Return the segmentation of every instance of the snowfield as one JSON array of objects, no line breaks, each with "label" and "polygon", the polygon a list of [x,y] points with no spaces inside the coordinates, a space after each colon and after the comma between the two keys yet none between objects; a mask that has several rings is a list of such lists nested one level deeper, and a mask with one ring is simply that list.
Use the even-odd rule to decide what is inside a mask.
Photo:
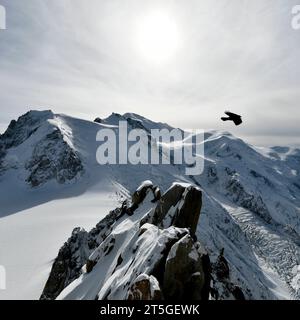
[{"label": "snowfield", "polygon": [[[176,182],[184,186],[191,184],[203,191],[203,204],[196,234],[201,243],[207,250],[212,260],[216,260],[222,248],[231,270],[231,277],[242,289],[247,299],[300,299],[300,149],[285,147],[258,148],[250,145],[226,132],[209,131],[205,133],[205,166],[202,176],[185,176],[185,166],[175,165],[129,165],[100,166],[96,160],[96,150],[99,145],[96,141],[96,134],[100,128],[110,128],[117,130],[118,121],[127,120],[130,128],[160,129],[165,128],[170,129],[169,125],[153,122],[135,114],[113,115],[99,123],[77,119],[64,115],[54,114],[50,111],[33,111],[21,117],[17,122],[13,122],[0,138],[0,264],[6,268],[7,278],[7,290],[0,290],[0,299],[39,299],[58,251],[71,234],[74,228],[80,226],[88,231],[134,192],[143,181],[151,181],[165,192]],[[129,220],[120,225],[120,238],[127,228],[133,228],[134,220],[130,225]],[[61,297],[78,298],[69,288]],[[81,289],[80,293],[87,299],[94,295]],[[155,252],[155,243],[145,245]],[[147,212],[147,208],[141,208],[141,216]],[[79,280],[70,286],[76,287]],[[115,298],[124,298],[116,293]]]},{"label": "snowfield", "polygon": [[108,193],[100,190],[97,192],[90,192],[74,198],[69,198],[61,200],[54,200],[44,204],[4,217],[0,218],[0,251],[1,263],[5,266],[7,275],[7,290],[0,290],[0,300],[7,299],[38,299],[42,291],[50,271],[54,259],[59,249],[75,226],[80,225],[87,229],[91,228],[113,208],[118,204],[112,193]]}]

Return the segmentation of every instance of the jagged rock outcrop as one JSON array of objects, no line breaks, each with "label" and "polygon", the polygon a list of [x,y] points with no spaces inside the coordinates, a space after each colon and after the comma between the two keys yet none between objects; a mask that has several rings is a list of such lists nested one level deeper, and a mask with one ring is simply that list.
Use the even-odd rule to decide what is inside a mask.
[{"label": "jagged rock outcrop", "polygon": [[211,291],[212,299],[219,300],[230,299],[241,300],[245,300],[245,296],[243,292],[239,286],[231,282],[230,275],[230,270],[229,265],[224,255],[224,249],[222,249],[218,257],[216,262],[212,264],[212,275],[213,273],[212,282],[212,289]]},{"label": "jagged rock outcrop", "polygon": [[34,148],[31,159],[26,164],[26,168],[30,173],[27,181],[32,187],[36,187],[52,179],[56,179],[57,183],[64,183],[73,179],[80,173],[83,171],[83,165],[76,151],[70,147],[68,143],[64,141],[64,137],[59,129],[55,129],[52,133],[46,135],[46,137],[39,141]]},{"label": "jagged rock outcrop", "polygon": [[197,223],[199,219],[202,202],[202,194],[200,190],[196,188],[190,186],[186,186],[179,184],[175,184],[172,188],[167,191],[162,197],[154,211],[155,212],[148,217],[148,222],[155,224],[162,228],[168,227],[172,225],[181,228],[179,227],[189,228],[192,235],[194,235],[197,227]]},{"label": "jagged rock outcrop", "polygon": [[[229,168],[225,166],[224,171],[218,172],[217,167],[211,164],[206,167],[206,174],[208,182],[213,185],[217,183],[219,191],[222,193],[231,201],[236,204],[242,207],[255,213],[267,223],[275,223],[273,220],[269,210],[267,206],[260,195],[251,190],[247,190],[246,186],[242,182],[239,175],[236,171]],[[250,170],[249,174],[253,176],[254,178],[259,179],[267,186],[272,189],[273,187],[272,183],[265,177],[254,170]]]},{"label": "jagged rock outcrop", "polygon": [[93,121],[96,123],[102,124],[100,123],[102,123],[102,119],[98,117]]},{"label": "jagged rock outcrop", "polygon": [[46,111],[30,111],[18,118],[18,120],[12,120],[4,134],[0,136],[0,141],[5,147],[6,150],[12,147],[16,147],[23,143],[27,139],[46,121],[44,120],[50,119],[54,117],[54,115],[50,109]]},{"label": "jagged rock outcrop", "polygon": [[42,294],[41,299],[44,300],[52,300],[56,298],[64,288],[82,274],[82,267],[87,264],[86,268],[88,270],[93,268],[88,259],[92,253],[107,237],[112,230],[113,225],[121,216],[121,211],[118,207],[116,210],[112,211],[89,232],[87,232],[81,228],[75,228],[72,233],[72,235],[60,250],[53,264],[51,272]]},{"label": "jagged rock outcrop", "polygon": [[229,278],[229,266],[227,261],[224,256],[224,249],[222,249],[214,266],[215,273],[218,279],[220,280],[224,280]]},{"label": "jagged rock outcrop", "polygon": [[225,187],[226,194],[234,203],[238,204],[244,208],[249,210],[257,214],[268,223],[271,223],[272,218],[266,206],[261,197],[254,194],[248,193],[240,182],[235,174],[233,174]]},{"label": "jagged rock outcrop", "polygon": [[76,279],[81,272],[81,268],[86,261],[90,253],[89,246],[89,237],[88,233],[84,230],[80,228],[73,229],[72,235],[68,241],[60,250],[57,257],[54,262],[51,273],[46,284],[44,291],[41,298],[42,299],[52,300],[56,298],[62,290],[74,280]]},{"label": "jagged rock outcrop", "polygon": [[128,300],[152,300],[156,301],[163,300],[162,292],[160,288],[159,282],[157,280],[154,276],[149,276],[145,274],[141,274],[141,275],[137,277],[130,289],[128,295]]},{"label": "jagged rock outcrop", "polygon": [[195,243],[191,236],[189,234],[174,244],[169,253],[166,261],[163,284],[163,287],[166,299],[175,300],[202,300],[202,292],[205,282],[210,280],[209,275],[204,273],[203,266],[203,255],[199,243]]},{"label": "jagged rock outcrop", "polygon": [[[17,121],[13,120],[4,134],[0,136],[0,172],[4,172],[9,169],[23,168],[29,172],[26,181],[32,187],[37,187],[53,179],[61,184],[74,179],[84,172],[82,162],[78,153],[74,148],[69,138],[66,138],[62,130],[53,123],[55,115],[50,111],[31,111],[20,117]],[[5,158],[11,149],[13,153],[8,160]],[[24,144],[29,145],[24,148]],[[17,150],[20,145],[20,151]],[[26,151],[24,156],[24,150]]]},{"label": "jagged rock outcrop", "polygon": [[9,125],[7,129],[0,137],[0,172],[5,170],[7,166],[4,162],[4,159],[7,153],[10,148],[17,147],[25,141],[34,134],[45,121],[47,119],[53,118],[54,114],[50,110],[41,112],[37,111],[30,111],[18,118],[18,120],[12,120]]},{"label": "jagged rock outcrop", "polygon": [[170,300],[190,299],[195,300],[208,299],[210,294],[211,272],[211,265],[209,257],[206,251],[196,239],[195,232],[199,220],[202,202],[202,194],[201,190],[191,185],[175,184],[160,197],[156,197],[159,189],[153,185],[151,181],[145,181],[135,192],[130,201],[113,211],[92,230],[88,233],[81,229],[75,229],[71,237],[61,250],[55,261],[48,281],[44,289],[41,299],[78,299],[100,299],[159,300],[163,299]]}]

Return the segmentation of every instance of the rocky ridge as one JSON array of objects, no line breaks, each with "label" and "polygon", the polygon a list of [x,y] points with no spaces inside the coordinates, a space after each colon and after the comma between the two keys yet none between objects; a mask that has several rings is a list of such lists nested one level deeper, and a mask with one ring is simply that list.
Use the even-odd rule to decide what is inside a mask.
[{"label": "rocky ridge", "polygon": [[239,287],[230,282],[230,274],[228,265],[224,257],[215,265],[211,264],[208,253],[197,239],[195,233],[200,215],[202,203],[202,193],[200,189],[191,185],[175,184],[160,197],[157,189],[150,181],[146,181],[139,187],[130,200],[126,200],[121,207],[114,210],[93,229],[89,232],[79,228],[74,229],[71,237],[60,250],[58,256],[53,265],[51,273],[40,299],[74,299],[78,295],[83,299],[175,300],[199,300],[218,299],[224,297],[235,299],[244,299],[244,295]]}]

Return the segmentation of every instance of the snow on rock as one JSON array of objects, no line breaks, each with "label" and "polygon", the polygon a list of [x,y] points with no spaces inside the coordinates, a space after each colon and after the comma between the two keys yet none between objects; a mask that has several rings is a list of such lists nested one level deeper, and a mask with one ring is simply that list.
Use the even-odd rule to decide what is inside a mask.
[{"label": "snow on rock", "polygon": [[[121,210],[118,208],[112,211],[88,233],[83,228],[75,228],[72,233],[71,237],[67,241],[60,250],[53,264],[51,272],[42,294],[41,299],[49,300],[56,298],[65,287],[81,275],[83,271],[82,267],[87,263],[88,259],[97,247],[96,252],[100,251],[98,247],[104,239],[106,239],[112,230],[113,225],[117,222],[121,215]],[[107,242],[110,246],[112,244],[112,240]],[[85,267],[89,270],[89,264]]]},{"label": "snow on rock", "polygon": [[6,170],[21,168],[26,170],[26,181],[33,187],[37,187],[53,179],[62,184],[72,180],[79,176],[83,171],[83,164],[77,151],[73,147],[72,142],[68,136],[69,132],[65,132],[66,125],[62,127],[59,119],[50,111],[31,111],[20,117],[17,121],[13,120],[4,134],[0,136],[0,172],[4,173]]},{"label": "snow on rock", "polygon": [[149,276],[146,274],[140,274],[136,279],[129,290],[127,299],[130,300],[143,300],[141,301],[149,300],[153,300],[157,301],[163,299],[162,294],[158,280],[153,276]]},{"label": "snow on rock", "polygon": [[166,299],[179,300],[187,299],[194,300],[208,299],[209,289],[207,285],[210,281],[208,273],[204,273],[205,268],[204,263],[203,256],[198,248],[200,244],[194,242],[190,235],[188,234],[174,244],[170,251],[166,261],[164,277],[164,291]]},{"label": "snow on rock", "polygon": [[189,185],[184,186],[180,184],[174,184],[161,198],[161,200],[155,210],[152,217],[149,218],[149,221],[154,224],[165,228],[171,225],[178,227],[182,227],[189,228],[192,235],[194,235],[196,230],[202,204],[202,195],[201,191],[197,188],[193,187]]},{"label": "snow on rock", "polygon": [[[76,231],[64,246],[54,264],[48,281],[43,292],[42,299],[64,299],[68,300],[79,299],[122,300],[126,299],[133,300],[143,299],[148,300],[180,300],[184,299],[201,300],[207,300],[214,292],[214,298],[221,297],[236,299],[245,299],[242,290],[231,282],[228,268],[227,282],[216,289],[218,285],[211,286],[211,279],[216,279],[215,272],[211,273],[212,269],[208,253],[196,239],[195,230],[199,220],[202,202],[202,193],[200,189],[189,185],[174,184],[154,204],[151,200],[153,196],[152,189],[155,188],[152,183],[143,183],[132,196],[135,197],[136,192],[143,193],[143,197],[137,202],[129,201],[134,207],[123,206],[114,210],[89,233],[82,230],[84,240],[78,245],[82,236]],[[67,247],[71,255],[64,260],[61,252]],[[70,265],[69,261],[77,261]],[[79,239],[73,238],[75,234]]]},{"label": "snow on rock", "polygon": [[46,285],[46,289],[43,294],[42,298],[53,299],[59,294],[64,287],[77,278],[78,274],[80,274],[82,266],[85,262],[88,257],[89,253],[88,234],[85,230],[80,228],[74,229],[70,238],[64,245],[60,250],[58,256],[55,261],[53,265],[52,272],[48,280]]},{"label": "snow on rock", "polygon": [[[184,223],[192,230],[193,226],[188,218],[184,220],[183,216],[195,216],[199,219],[201,207],[201,191],[191,186],[185,187],[175,185],[166,192],[156,204],[151,201],[152,193],[148,187],[153,185],[148,183],[137,189],[141,192],[146,192],[145,196],[133,212],[123,208],[118,208],[109,216],[113,217],[110,224],[105,223],[106,217],[100,224],[108,231],[101,234],[92,230],[87,237],[89,243],[99,243],[86,260],[85,265],[78,273],[79,264],[75,271],[79,276],[59,294],[58,299],[138,299],[142,297],[146,299],[175,299],[188,295],[193,299],[201,299],[201,297],[208,297],[210,279],[209,270],[209,259],[199,243],[194,240]],[[172,221],[176,224],[181,224],[181,228],[171,224],[166,225],[162,222],[167,219],[163,214],[167,214],[169,210],[160,213],[160,219],[153,220],[155,214],[167,200],[169,207],[185,201],[178,212],[173,210],[174,217]],[[57,287],[71,282],[71,278],[61,281],[62,275],[73,273],[62,269],[57,274],[55,267],[59,260],[59,256],[55,262],[49,279],[56,279]],[[41,299],[53,299],[57,292],[51,292],[52,286],[46,285]],[[79,255],[76,244],[74,252],[76,259]],[[73,246],[74,238],[68,240],[69,246]],[[66,262],[59,262],[59,267],[68,263],[69,257]],[[81,248],[85,253],[86,243]],[[196,203],[196,206],[190,207],[190,203]],[[197,225],[198,220],[193,222]]]},{"label": "snow on rock", "polygon": [[26,169],[31,173],[27,179],[32,187],[36,187],[52,179],[56,179],[57,183],[64,183],[73,179],[83,172],[83,165],[77,153],[64,141],[63,136],[59,129],[57,129],[44,138],[38,142],[33,150],[32,157],[26,164]]},{"label": "snow on rock", "polygon": [[[136,234],[131,230],[147,223],[162,229],[172,227],[189,230],[190,235],[194,241],[199,240],[208,253],[212,267],[212,286],[219,294],[210,294],[211,298],[230,299],[242,295],[232,285],[240,287],[246,299],[300,299],[298,268],[300,264],[300,175],[300,149],[287,147],[259,148],[250,145],[226,132],[212,131],[205,132],[204,173],[199,176],[185,176],[185,165],[134,165],[99,166],[95,158],[98,145],[94,138],[100,128],[110,128],[116,131],[120,120],[127,121],[129,130],[133,128],[145,128],[150,139],[151,129],[173,129],[166,124],[154,122],[136,114],[113,115],[96,123],[46,111],[31,111],[11,123],[5,133],[0,136],[0,230],[0,253],[11,267],[12,277],[19,279],[8,284],[8,290],[0,292],[1,298],[14,297],[25,299],[39,297],[50,267],[49,261],[53,260],[61,242],[77,224],[89,227],[107,215],[91,232],[78,231],[75,242],[67,241],[65,252],[72,252],[71,277],[60,269],[60,263],[68,265],[67,256],[61,255],[54,272],[59,277],[54,277],[53,289],[49,291],[49,298],[54,298],[67,283],[73,284],[91,268],[92,272],[98,266],[86,263],[93,252],[107,239],[108,257],[115,250],[119,235]],[[218,279],[215,267],[222,249],[229,269],[229,278]],[[22,259],[16,259],[11,252],[27,252],[27,246],[32,250]],[[144,186],[137,192],[136,187],[143,181],[151,180],[154,186]],[[11,233],[23,236],[22,241],[12,239]],[[197,212],[201,201],[201,219],[197,223]],[[31,240],[33,224],[36,238]],[[115,210],[117,199],[121,206]],[[135,196],[129,199],[128,195],[135,192]],[[103,193],[111,202],[101,197]],[[198,201],[190,201],[197,195]],[[42,245],[52,250],[41,249]],[[26,261],[26,268],[21,264]]]},{"label": "snow on rock", "polygon": [[147,180],[143,182],[142,182],[140,186],[137,188],[136,192],[140,192],[141,190],[146,188],[153,187],[153,185],[152,181],[148,180]]},{"label": "snow on rock", "polygon": [[50,111],[30,111],[22,116],[17,120],[12,120],[8,128],[5,132],[0,138],[1,142],[5,147],[6,150],[12,147],[16,147],[21,144],[33,134],[37,131],[40,126],[44,124],[45,121],[53,118],[54,114]]}]

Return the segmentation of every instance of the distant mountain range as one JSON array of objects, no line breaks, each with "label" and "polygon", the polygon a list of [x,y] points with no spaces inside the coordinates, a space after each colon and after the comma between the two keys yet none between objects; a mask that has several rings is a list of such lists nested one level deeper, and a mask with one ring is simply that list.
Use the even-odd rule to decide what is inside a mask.
[{"label": "distant mountain range", "polygon": [[[199,176],[185,176],[184,165],[99,165],[96,160],[96,134],[101,127],[116,130],[120,120],[126,121],[130,129],[172,129],[169,125],[152,121],[135,114],[113,114],[106,119],[87,121],[48,111],[31,111],[12,122],[4,134],[0,136],[0,264],[6,267],[8,276],[7,291],[0,291],[0,299],[39,299],[47,283],[43,298],[100,299],[136,297],[137,288],[142,285],[147,298],[163,298],[175,290],[169,272],[176,272],[173,261],[186,261],[182,268],[192,268],[188,275],[180,276],[183,283],[188,287],[191,276],[200,285],[189,292],[202,292],[202,296],[221,299],[300,299],[300,149],[285,147],[258,148],[250,145],[226,132],[206,131],[204,140],[205,156],[204,172]],[[160,188],[162,199],[169,199],[170,208],[162,210],[161,220],[155,220],[153,215],[161,205],[160,200],[152,204],[149,191],[132,216],[126,214],[120,218],[121,205],[127,201],[132,204],[131,196],[142,182],[149,181]],[[187,229],[190,225],[176,224],[182,206],[190,206],[198,203],[200,195],[202,200],[199,209],[193,208],[194,213],[201,212],[195,233]],[[59,260],[64,262],[59,274],[72,271],[62,282],[58,282],[52,268]],[[211,291],[207,288],[207,272],[205,268],[205,256],[210,258]],[[185,249],[182,259],[170,251],[173,246]],[[165,266],[164,272],[155,270],[154,265],[163,259]],[[84,227],[88,231],[76,228],[65,246],[61,248],[75,227]],[[64,250],[68,250],[68,262],[60,257]],[[168,251],[161,255],[157,252],[159,244]],[[115,242],[107,256],[102,252],[109,249],[109,241]],[[186,195],[194,191],[192,198],[187,200]],[[202,279],[197,276],[199,267],[202,271]],[[47,281],[51,270],[52,282]],[[190,210],[183,210],[188,217]],[[104,227],[100,231],[99,226],[104,223]],[[143,233],[139,239],[140,227]],[[202,298],[200,294],[191,297]],[[125,254],[120,258],[120,250]],[[187,256],[195,256],[191,261]]]}]

